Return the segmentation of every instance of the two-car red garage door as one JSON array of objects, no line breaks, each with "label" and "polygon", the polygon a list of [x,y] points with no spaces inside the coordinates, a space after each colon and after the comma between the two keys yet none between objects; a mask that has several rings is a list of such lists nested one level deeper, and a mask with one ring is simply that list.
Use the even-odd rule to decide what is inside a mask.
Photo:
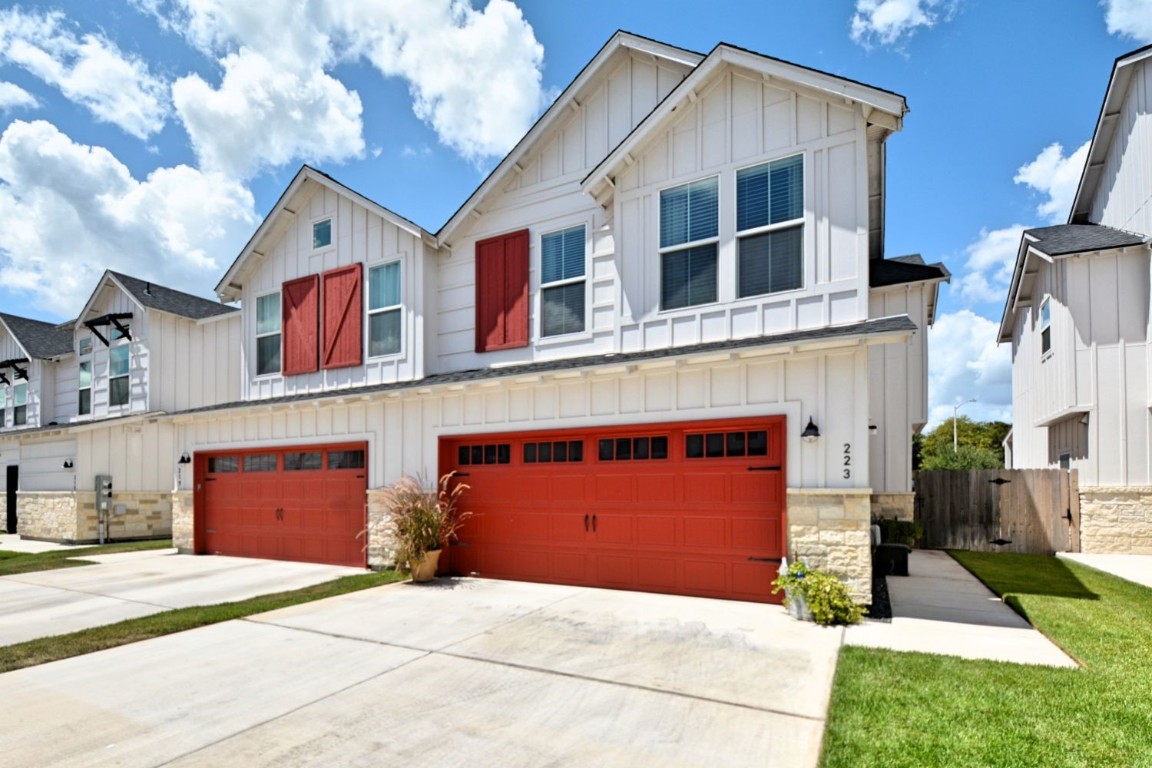
[{"label": "two-car red garage door", "polygon": [[195,462],[196,552],[356,566],[365,567],[364,531],[366,526],[367,444],[357,443],[197,454]]},{"label": "two-car red garage door", "polygon": [[458,574],[758,601],[779,601],[769,590],[785,546],[784,418],[770,418],[448,438],[441,439],[441,471],[454,471],[469,487],[461,506],[472,513],[450,554],[451,571]]}]

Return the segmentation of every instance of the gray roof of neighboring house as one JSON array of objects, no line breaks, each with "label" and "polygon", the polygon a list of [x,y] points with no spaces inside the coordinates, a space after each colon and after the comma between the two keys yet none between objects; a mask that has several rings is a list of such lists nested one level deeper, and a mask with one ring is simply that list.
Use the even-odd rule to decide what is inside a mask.
[{"label": "gray roof of neighboring house", "polygon": [[73,327],[71,323],[57,324],[17,316],[0,312],[0,317],[21,346],[26,350],[31,357],[38,359],[49,359],[69,354],[73,351]]},{"label": "gray roof of neighboring house", "polygon": [[947,281],[952,276],[942,263],[926,264],[918,253],[889,259],[872,259],[869,265],[869,285],[873,288],[877,288],[914,282],[942,279]]},{"label": "gray roof of neighboring house", "polygon": [[380,392],[420,389],[434,386],[607,366],[622,365],[669,358],[764,347],[781,346],[842,338],[848,339],[918,331],[918,327],[906,314],[874,319],[851,324],[691,345],[625,353],[613,353],[573,358],[551,360],[493,368],[484,368],[429,375],[421,379],[327,391],[213,405],[186,410],[178,413],[194,413],[233,409],[261,405],[334,399]]},{"label": "gray roof of neighboring house", "polygon": [[115,277],[136,300],[146,307],[196,320],[238,311],[237,307],[228,306],[222,303],[189,294],[154,283],[109,270],[109,274]]},{"label": "gray roof of neighboring house", "polygon": [[1048,256],[1056,256],[1082,252],[1103,250],[1138,245],[1146,242],[1143,237],[1107,226],[1094,224],[1064,224],[1026,230],[1024,235],[1035,239],[1030,245]]}]

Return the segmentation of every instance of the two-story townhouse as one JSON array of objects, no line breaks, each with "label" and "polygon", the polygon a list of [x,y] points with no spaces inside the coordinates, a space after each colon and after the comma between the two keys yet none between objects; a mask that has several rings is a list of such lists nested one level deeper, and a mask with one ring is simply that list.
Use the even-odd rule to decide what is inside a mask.
[{"label": "two-story townhouse", "polygon": [[178,453],[193,455],[194,473],[177,479],[173,535],[181,550],[379,565],[390,558],[380,489],[406,472],[433,479],[452,470],[469,486],[465,505],[475,513],[447,560],[450,572],[765,601],[781,557],[799,555],[839,571],[862,600],[870,595],[869,517],[874,507],[910,510],[910,440],[925,418],[926,351],[924,338],[946,270],[913,257],[883,261],[884,141],[901,127],[907,106],[897,94],[726,45],[703,55],[621,32],[611,39],[435,236],[307,166],[298,174],[216,288],[221,298],[243,304],[244,400],[177,413]]},{"label": "two-story townhouse", "polygon": [[1077,470],[1080,493],[1080,545],[1083,552],[1152,552],[1152,356],[1149,352],[1152,214],[1152,45],[1123,55],[1115,61],[1068,223],[1023,232],[999,333],[999,342],[1012,344],[1013,378],[1013,429],[1007,444],[1012,468],[1060,468]]},{"label": "two-story townhouse", "polygon": [[[70,324],[58,325],[0,312],[0,462],[5,467],[6,501],[6,531],[15,534],[18,529],[18,512],[17,491],[21,484],[21,456],[20,435],[25,431],[51,421],[55,412],[57,361],[70,355],[72,334]],[[54,475],[61,469],[59,464],[53,465],[50,457],[43,457],[33,450],[26,454],[23,483],[29,487],[41,487],[59,481]]]},{"label": "two-story townhouse", "polygon": [[[18,442],[18,531],[24,537],[69,542],[169,536],[173,479],[180,468],[174,428],[165,414],[237,398],[240,390],[239,351],[241,336],[238,309],[116,272],[105,271],[76,319],[55,331],[56,354],[46,366],[43,404],[38,417],[30,413],[25,428],[11,437]],[[97,505],[97,476],[111,485],[107,505]]]}]

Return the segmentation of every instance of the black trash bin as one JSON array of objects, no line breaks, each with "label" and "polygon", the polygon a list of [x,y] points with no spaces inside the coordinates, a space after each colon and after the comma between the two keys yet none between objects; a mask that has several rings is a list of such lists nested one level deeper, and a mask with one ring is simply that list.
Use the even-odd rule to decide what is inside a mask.
[{"label": "black trash bin", "polygon": [[873,568],[876,575],[909,576],[908,563],[911,547],[903,544],[893,543],[883,543],[876,546],[873,556]]}]

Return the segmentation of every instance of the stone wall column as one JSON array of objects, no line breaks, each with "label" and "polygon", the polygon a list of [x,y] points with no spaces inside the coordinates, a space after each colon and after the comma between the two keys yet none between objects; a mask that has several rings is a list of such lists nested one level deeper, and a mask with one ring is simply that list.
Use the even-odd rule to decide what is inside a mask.
[{"label": "stone wall column", "polygon": [[871,495],[871,513],[874,517],[891,520],[914,521],[915,499],[915,493],[879,493]]},{"label": "stone wall column", "polygon": [[173,544],[181,554],[194,554],[194,500],[192,491],[173,491],[170,498],[171,510],[171,525]]},{"label": "stone wall column", "polygon": [[786,552],[790,560],[801,558],[814,568],[826,569],[845,581],[854,601],[865,604],[871,603],[871,546],[870,542],[871,494],[867,489],[791,489],[787,491],[788,542]]}]

